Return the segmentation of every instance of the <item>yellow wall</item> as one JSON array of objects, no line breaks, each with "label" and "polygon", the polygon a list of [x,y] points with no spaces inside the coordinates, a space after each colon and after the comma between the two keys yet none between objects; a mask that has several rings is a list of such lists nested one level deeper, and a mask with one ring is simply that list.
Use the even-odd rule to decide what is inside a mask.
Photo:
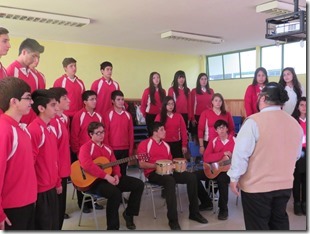
[{"label": "yellow wall", "polygon": [[[113,79],[119,82],[121,88],[125,95],[125,98],[141,98],[143,90],[148,86],[148,82],[149,74],[153,71],[160,72],[163,86],[167,91],[170,86],[175,72],[178,70],[185,70],[188,85],[191,89],[195,87],[197,77],[200,72],[205,72],[205,56],[200,56],[186,55],[149,51],[135,50],[123,48],[79,44],[40,40],[39,43],[45,46],[45,50],[41,57],[40,63],[38,69],[46,76],[47,82],[47,88],[52,86],[55,79],[61,76],[64,72],[62,65],[63,58],[68,57],[74,57],[77,61],[77,76],[83,80],[87,89],[89,89],[93,81],[101,77],[100,68],[100,63],[107,60],[113,63]],[[217,92],[222,93],[225,99],[243,99],[244,92],[247,86],[252,82],[252,78],[248,79],[242,79],[219,81],[211,81],[210,86]],[[6,67],[17,58],[19,45],[24,38],[11,38],[11,48],[6,56],[1,58],[2,64]],[[306,90],[306,75],[298,75],[298,78]],[[278,81],[278,77],[271,77],[269,81]]]},{"label": "yellow wall", "polygon": [[[163,88],[167,89],[170,87],[174,74],[178,70],[184,70],[188,78],[189,87],[194,87],[198,75],[200,71],[200,62],[201,58],[198,56],[184,55],[137,50],[110,47],[68,43],[41,40],[39,43],[45,46],[45,51],[41,55],[40,63],[38,68],[46,77],[47,83],[47,87],[51,87],[55,79],[61,76],[64,72],[62,65],[62,60],[66,57],[74,57],[77,61],[77,76],[83,80],[87,89],[89,89],[93,81],[101,77],[100,64],[106,60],[112,62],[113,66],[113,73],[112,78],[119,82],[121,88],[125,95],[125,98],[141,98],[143,91],[148,85],[149,74],[155,70],[161,74]],[[2,57],[1,61],[4,66],[8,66],[11,62],[17,58],[19,45],[24,38],[11,38],[11,48],[6,56]]]}]

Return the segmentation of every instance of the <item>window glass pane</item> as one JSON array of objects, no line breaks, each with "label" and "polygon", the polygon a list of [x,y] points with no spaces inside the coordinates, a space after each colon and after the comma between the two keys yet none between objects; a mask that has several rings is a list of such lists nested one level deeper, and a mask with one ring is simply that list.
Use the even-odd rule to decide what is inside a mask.
[{"label": "window glass pane", "polygon": [[254,77],[254,75],[256,68],[256,50],[252,50],[250,51],[240,52],[241,68],[241,76],[242,78],[247,77]]},{"label": "window glass pane", "polygon": [[221,56],[208,57],[208,62],[209,76],[209,80],[216,80],[223,79],[223,67],[222,56],[220,55]]},{"label": "window glass pane", "polygon": [[285,44],[284,47],[284,67],[292,67],[294,68],[296,73],[299,74],[305,74],[306,72],[306,41],[302,42],[304,43],[303,47],[300,46],[300,42]]},{"label": "window glass pane", "polygon": [[230,54],[224,55],[224,79],[239,78],[240,78],[240,74],[239,57],[239,53],[232,53],[234,54]]},{"label": "window glass pane", "polygon": [[278,46],[262,47],[262,67],[266,68],[268,76],[280,76],[281,74],[281,68],[282,50],[282,45]]}]

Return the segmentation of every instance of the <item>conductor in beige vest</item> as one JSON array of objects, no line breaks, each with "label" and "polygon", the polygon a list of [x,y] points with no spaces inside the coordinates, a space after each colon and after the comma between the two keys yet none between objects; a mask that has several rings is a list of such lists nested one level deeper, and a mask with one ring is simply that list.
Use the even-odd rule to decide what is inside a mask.
[{"label": "conductor in beige vest", "polygon": [[286,210],[287,204],[290,198],[293,184],[293,175],[296,161],[301,153],[302,145],[302,130],[295,119],[281,109],[282,105],[288,100],[288,96],[282,85],[275,82],[271,82],[266,84],[258,98],[258,109],[260,112],[249,116],[245,121],[238,134],[232,157],[232,162],[230,170],[227,173],[231,180],[230,187],[233,192],[239,196],[239,189],[241,190],[241,194],[244,218],[246,230],[289,230],[289,218]]}]

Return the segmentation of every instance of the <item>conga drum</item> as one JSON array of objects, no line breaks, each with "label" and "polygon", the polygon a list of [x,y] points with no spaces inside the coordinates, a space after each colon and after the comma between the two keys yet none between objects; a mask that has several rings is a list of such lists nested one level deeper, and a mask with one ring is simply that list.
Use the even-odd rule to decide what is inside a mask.
[{"label": "conga drum", "polygon": [[173,162],[170,160],[157,160],[156,163],[156,173],[160,175],[168,175],[173,173]]},{"label": "conga drum", "polygon": [[177,172],[182,173],[182,172],[186,171],[187,167],[187,160],[184,158],[175,158],[174,157],[173,162],[175,169],[173,169]]}]

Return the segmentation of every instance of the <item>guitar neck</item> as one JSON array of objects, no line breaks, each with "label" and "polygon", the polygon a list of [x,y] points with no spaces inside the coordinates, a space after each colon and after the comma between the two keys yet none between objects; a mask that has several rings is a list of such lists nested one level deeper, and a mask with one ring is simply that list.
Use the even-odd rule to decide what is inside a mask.
[{"label": "guitar neck", "polygon": [[227,159],[229,160],[226,160],[222,162],[219,163],[219,166],[223,166],[231,164],[231,159]]},{"label": "guitar neck", "polygon": [[104,169],[106,168],[113,167],[113,166],[128,162],[137,158],[137,155],[134,155],[129,157],[121,159],[120,159],[116,161],[105,164],[99,164],[100,168]]}]

